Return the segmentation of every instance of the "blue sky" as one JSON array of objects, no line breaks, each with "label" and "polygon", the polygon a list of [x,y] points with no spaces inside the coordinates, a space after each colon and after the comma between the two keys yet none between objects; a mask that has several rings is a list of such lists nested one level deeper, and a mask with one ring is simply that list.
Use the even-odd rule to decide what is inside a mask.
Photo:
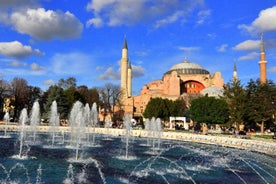
[{"label": "blue sky", "polygon": [[129,50],[129,58],[133,67],[133,93],[138,94],[143,85],[153,80],[159,79],[175,64],[182,62],[185,58],[200,65],[212,73],[220,70],[226,84],[232,78],[234,61],[236,58],[237,62],[238,77],[244,85],[250,80],[259,78],[259,44],[260,34],[263,33],[264,37],[268,72],[267,77],[276,83],[276,0],[242,0],[236,1],[226,0],[222,1],[214,0],[83,0],[0,0],[0,77],[5,80],[10,81],[15,77],[20,77],[26,79],[29,85],[40,87],[45,90],[62,78],[75,77],[78,85],[85,85],[90,88],[103,86],[110,82],[116,84],[120,84],[120,66],[121,52],[124,37],[126,36]]}]

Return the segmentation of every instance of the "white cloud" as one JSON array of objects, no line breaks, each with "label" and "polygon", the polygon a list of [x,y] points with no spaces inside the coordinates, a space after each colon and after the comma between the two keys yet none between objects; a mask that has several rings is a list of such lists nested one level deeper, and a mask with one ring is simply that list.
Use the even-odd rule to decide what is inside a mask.
[{"label": "white cloud", "polygon": [[99,27],[103,26],[103,22],[101,18],[91,18],[91,19],[87,21],[86,26],[86,27],[90,27],[92,25],[96,26],[94,27]]},{"label": "white cloud", "polygon": [[8,63],[9,66],[18,67],[22,67],[20,66],[26,67],[27,65],[28,64],[24,62],[20,62],[16,60],[13,61],[9,62],[11,63]]},{"label": "white cloud", "polygon": [[11,12],[21,10],[21,9],[32,8],[38,7],[38,1],[36,0],[1,0],[0,3],[0,21],[6,24],[10,24],[10,22],[9,17]]},{"label": "white cloud", "polygon": [[37,49],[34,50],[30,47],[32,46],[25,45],[25,46],[21,43],[17,41],[13,41],[11,42],[0,42],[0,54],[3,55],[10,57],[19,58],[25,58],[33,54],[38,55],[43,55],[43,53]]},{"label": "white cloud", "polygon": [[43,83],[43,85],[52,86],[50,85],[55,85],[55,81],[51,79],[47,79],[49,80],[45,80]]},{"label": "white cloud", "polygon": [[113,71],[115,70],[111,67],[110,67],[106,69],[103,74],[99,75],[98,79],[101,80],[119,80],[120,78],[120,71]]},{"label": "white cloud", "polygon": [[87,74],[85,75],[91,74],[91,70],[93,70],[92,61],[90,60],[92,60],[90,56],[84,53],[76,52],[72,52],[74,53],[64,53],[62,54],[58,53],[53,56],[50,60],[50,65],[49,69],[55,74],[60,75],[74,75],[83,74],[81,75]]},{"label": "white cloud", "polygon": [[238,28],[246,31],[252,34],[257,33],[265,32],[270,31],[276,31],[276,6],[273,6],[273,7],[265,9],[260,12],[258,17],[249,25],[243,24],[238,26]]},{"label": "white cloud", "polygon": [[[112,68],[114,67],[110,67],[106,69],[103,74],[99,75],[98,79],[101,80],[120,80],[121,75],[120,70],[116,71]],[[132,77],[136,78],[137,77],[143,76],[144,74],[144,68],[141,66],[131,65],[132,69]]]},{"label": "white cloud", "polygon": [[198,14],[198,19],[197,24],[199,24],[200,25],[205,23],[206,21],[207,20],[208,20],[211,14],[211,10],[203,10],[199,12],[198,12],[197,16]]},{"label": "white cloud", "polygon": [[200,47],[183,47],[181,46],[177,48],[180,50],[182,50],[186,52],[190,52],[198,50],[200,50]]},{"label": "white cloud", "polygon": [[36,71],[43,70],[44,70],[44,67],[41,66],[36,63],[32,63],[30,66],[32,70]]},{"label": "white cloud", "polygon": [[228,44],[223,44],[217,48],[217,51],[220,52],[225,52],[228,46]]},{"label": "white cloud", "polygon": [[240,43],[233,48],[235,50],[256,50],[260,48],[260,40],[247,40],[245,41]]},{"label": "white cloud", "polygon": [[12,66],[17,67],[21,65],[19,61],[13,61],[9,64]]},{"label": "white cloud", "polygon": [[141,0],[127,0],[129,1],[121,0],[91,0],[87,5],[87,10],[93,12],[93,16],[87,23],[87,25],[94,25],[95,27],[105,25],[113,26],[124,25],[143,24],[147,23],[154,26],[156,28],[175,22],[179,20],[183,21],[189,13],[193,11],[195,8],[204,4],[204,0],[185,0],[163,1]]},{"label": "white cloud", "polygon": [[269,67],[268,72],[275,73],[276,73],[276,66],[274,66],[270,68]]},{"label": "white cloud", "polygon": [[178,11],[174,13],[175,14],[169,15],[170,16],[163,18],[165,19],[159,20],[156,22],[154,27],[157,28],[161,27],[168,24],[172,23],[176,21],[182,16],[184,12],[182,11]]},{"label": "white cloud", "polygon": [[79,37],[81,34],[83,29],[83,25],[81,23],[73,14],[68,11],[64,13],[60,11],[56,11],[49,10],[47,11],[43,8],[39,8],[37,9],[30,9],[13,12],[10,17],[11,23],[17,31],[24,34],[28,34],[37,39],[42,40],[62,39],[75,38]]},{"label": "white cloud", "polygon": [[255,60],[259,55],[260,54],[256,52],[252,52],[248,54],[240,57],[239,56],[238,60]]},{"label": "white cloud", "polygon": [[208,33],[207,36],[212,39],[214,39],[218,36],[214,33]]},{"label": "white cloud", "polygon": [[103,67],[101,66],[97,66],[96,69],[96,71],[102,70]]},{"label": "white cloud", "polygon": [[143,67],[142,66],[138,66],[132,65],[132,73],[133,77],[138,77],[143,76],[145,71]]}]

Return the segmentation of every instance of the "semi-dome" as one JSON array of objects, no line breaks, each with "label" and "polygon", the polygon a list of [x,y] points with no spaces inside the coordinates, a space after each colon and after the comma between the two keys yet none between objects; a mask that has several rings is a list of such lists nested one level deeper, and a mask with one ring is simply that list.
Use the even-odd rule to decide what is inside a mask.
[{"label": "semi-dome", "polygon": [[223,96],[224,90],[222,87],[215,86],[211,86],[213,87],[209,87],[204,89],[199,93],[204,96],[207,95],[210,97],[216,97]]},{"label": "semi-dome", "polygon": [[170,70],[166,73],[172,73],[170,72],[175,71],[179,74],[209,74],[209,72],[196,63],[188,61],[189,60],[185,59],[184,62],[183,62],[176,64],[170,68]]}]

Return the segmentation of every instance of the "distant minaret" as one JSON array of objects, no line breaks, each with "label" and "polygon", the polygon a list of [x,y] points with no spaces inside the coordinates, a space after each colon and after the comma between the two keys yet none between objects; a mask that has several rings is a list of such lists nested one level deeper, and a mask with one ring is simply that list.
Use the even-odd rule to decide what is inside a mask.
[{"label": "distant minaret", "polygon": [[128,75],[128,48],[126,38],[124,38],[124,41],[122,50],[121,67],[121,99],[123,100],[127,98],[128,96],[128,88],[127,90],[128,84],[127,85]]},{"label": "distant minaret", "polygon": [[260,59],[259,63],[260,71],[260,82],[261,84],[265,84],[267,79],[266,76],[267,71],[266,70],[266,66],[267,62],[266,60],[265,53],[264,44],[263,35],[261,35],[260,50]]},{"label": "distant minaret", "polygon": [[127,78],[128,76],[127,82],[128,96],[129,97],[133,96],[132,95],[132,69],[130,61],[128,64],[128,69]]},{"label": "distant minaret", "polygon": [[234,61],[234,66],[233,77],[233,81],[236,82],[238,81],[237,69],[236,64],[236,58]]}]

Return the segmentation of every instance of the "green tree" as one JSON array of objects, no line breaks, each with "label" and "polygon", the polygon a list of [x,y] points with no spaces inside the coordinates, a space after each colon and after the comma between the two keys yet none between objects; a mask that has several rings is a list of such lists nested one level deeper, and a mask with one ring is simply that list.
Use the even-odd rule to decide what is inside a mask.
[{"label": "green tree", "polygon": [[240,129],[240,125],[244,125],[245,121],[246,111],[246,98],[245,91],[238,80],[231,80],[225,87],[224,96],[229,108],[229,122],[233,125],[235,126],[236,131],[239,131]]},{"label": "green tree", "polygon": [[43,116],[44,118],[48,118],[49,116],[50,108],[54,99],[57,103],[57,107],[59,115],[60,113],[60,118],[65,119],[67,119],[70,111],[70,107],[68,103],[66,95],[65,96],[64,91],[61,87],[55,86],[51,86],[46,92],[44,97],[42,98],[46,99],[44,106],[44,112]]},{"label": "green tree", "polygon": [[229,116],[228,106],[225,100],[212,97],[205,96],[193,100],[191,103],[190,110],[190,115],[192,120],[199,123],[214,124],[220,124],[224,123],[228,120]]},{"label": "green tree", "polygon": [[71,87],[76,88],[76,79],[74,77],[70,77],[66,79],[67,80],[63,79],[63,78],[58,81],[58,86],[64,89],[65,90]]},{"label": "green tree", "polygon": [[65,96],[66,94],[68,104],[70,108],[71,108],[76,101],[79,101],[85,104],[85,100],[84,99],[82,95],[81,97],[81,94],[77,91],[75,87],[70,87],[65,90],[64,91]]},{"label": "green tree", "polygon": [[183,101],[180,100],[174,101],[167,99],[163,99],[158,97],[156,98],[151,98],[147,105],[145,110],[143,114],[145,118],[149,118],[150,119],[153,117],[160,118],[164,120],[169,120],[169,117],[174,116],[182,116],[184,115],[183,106]]},{"label": "green tree", "polygon": [[248,120],[254,123],[258,126],[259,126],[262,134],[264,131],[265,126],[271,126],[273,122],[273,115],[275,114],[276,104],[276,87],[275,85],[271,80],[264,84],[261,84],[260,81],[256,81],[250,80],[247,86],[246,94],[247,96],[247,116]]},{"label": "green tree", "polygon": [[42,106],[41,100],[40,100],[43,93],[41,89],[39,87],[29,86],[28,105],[28,109],[32,109],[32,107],[35,101],[38,100],[38,101],[41,107],[41,104]]},{"label": "green tree", "polygon": [[147,118],[151,119],[152,117],[164,119],[164,114],[165,104],[163,99],[158,97],[159,98],[151,98],[147,105],[145,110],[143,114],[144,117]]}]

